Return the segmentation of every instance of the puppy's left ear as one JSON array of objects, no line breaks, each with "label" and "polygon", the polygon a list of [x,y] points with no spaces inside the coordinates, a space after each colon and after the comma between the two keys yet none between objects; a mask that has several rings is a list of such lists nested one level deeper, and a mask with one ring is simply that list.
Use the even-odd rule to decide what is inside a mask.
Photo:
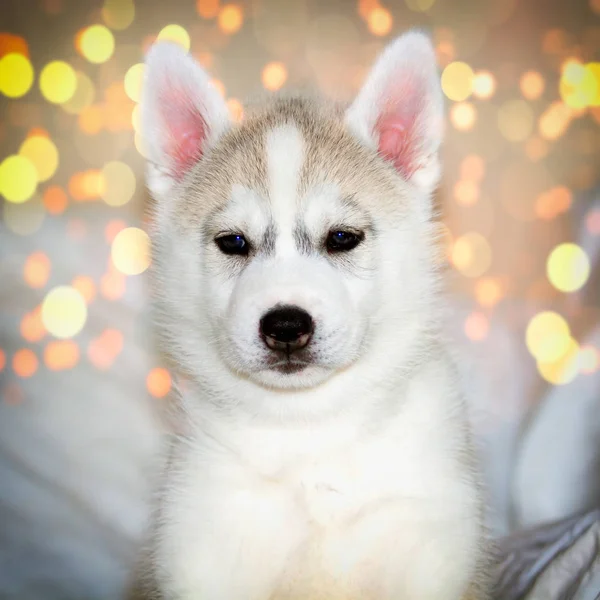
[{"label": "puppy's left ear", "polygon": [[346,125],[362,142],[377,150],[382,157],[391,162],[403,177],[427,193],[431,193],[437,184],[440,176],[440,169],[438,153],[442,138],[443,122],[443,102],[434,49],[428,37],[418,32],[409,32],[390,44],[380,56],[355,100],[346,113]]}]

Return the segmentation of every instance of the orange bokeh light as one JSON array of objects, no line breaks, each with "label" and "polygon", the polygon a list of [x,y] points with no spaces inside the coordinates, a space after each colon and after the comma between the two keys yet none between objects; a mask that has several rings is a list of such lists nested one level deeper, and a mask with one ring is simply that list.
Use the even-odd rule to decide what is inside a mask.
[{"label": "orange bokeh light", "polygon": [[63,370],[67,370],[75,367],[79,360],[80,352],[77,343],[72,340],[57,340],[48,343],[44,350],[44,362],[48,369],[55,371]]},{"label": "orange bokeh light", "polygon": [[285,83],[287,79],[287,70],[284,64],[280,62],[271,62],[265,66],[262,72],[262,83],[265,88],[271,91],[279,90]]},{"label": "orange bokeh light", "polygon": [[196,0],[196,9],[199,15],[204,18],[209,19],[216,17],[219,11],[220,4],[220,0]]},{"label": "orange bokeh light", "polygon": [[0,373],[5,368],[6,362],[6,354],[1,348],[0,350]]},{"label": "orange bokeh light", "polygon": [[41,308],[38,307],[31,312],[25,314],[21,321],[20,330],[22,336],[27,342],[34,343],[40,341],[45,336],[46,332],[41,316]]},{"label": "orange bokeh light", "polygon": [[19,350],[14,354],[12,362],[13,370],[16,375],[23,378],[31,377],[37,371],[39,364],[38,358],[32,350],[24,348]]},{"label": "orange bokeh light", "polygon": [[35,252],[26,259],[24,267],[24,281],[31,287],[37,289],[41,288],[46,285],[47,282],[50,275],[51,265],[50,261],[47,255],[42,252]]},{"label": "orange bokeh light", "polygon": [[63,188],[57,185],[47,187],[43,194],[43,203],[48,213],[52,215],[58,215],[64,212],[68,203],[68,198],[66,193]]},{"label": "orange bokeh light", "polygon": [[243,12],[240,6],[230,4],[222,7],[218,15],[218,24],[220,29],[225,33],[230,34],[234,34],[242,27],[243,21]]},{"label": "orange bokeh light", "polygon": [[86,303],[89,304],[92,302],[95,297],[96,293],[96,287],[94,282],[92,278],[87,276],[78,276],[73,279],[71,284],[73,288],[80,292]]},{"label": "orange bokeh light", "polygon": [[20,36],[5,32],[1,32],[0,35],[0,58],[8,54],[15,53],[21,54],[29,59],[29,52],[28,45],[25,39]]},{"label": "orange bokeh light", "polygon": [[368,28],[374,35],[381,36],[387,35],[391,30],[393,23],[393,19],[391,13],[385,8],[381,6],[377,6],[370,11],[367,18]]},{"label": "orange bokeh light", "polygon": [[494,307],[502,297],[502,289],[500,283],[494,278],[487,277],[478,281],[475,288],[475,296],[480,305],[486,307]]},{"label": "orange bokeh light", "polygon": [[90,105],[84,107],[78,115],[78,124],[80,129],[85,133],[89,135],[94,135],[100,132],[104,125],[104,112],[101,106],[97,105]]},{"label": "orange bokeh light", "polygon": [[529,100],[534,100],[540,97],[544,91],[545,85],[544,79],[541,74],[535,71],[528,71],[521,76],[520,81],[520,88],[524,97]]},{"label": "orange bokeh light", "polygon": [[147,376],[146,383],[148,391],[151,395],[157,398],[163,398],[169,393],[172,383],[171,376],[168,370],[160,367],[152,369]]}]

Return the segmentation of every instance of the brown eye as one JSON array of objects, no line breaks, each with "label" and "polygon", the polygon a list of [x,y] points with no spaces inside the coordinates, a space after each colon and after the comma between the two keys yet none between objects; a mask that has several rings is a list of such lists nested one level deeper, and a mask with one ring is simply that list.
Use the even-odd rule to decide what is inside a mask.
[{"label": "brown eye", "polygon": [[251,247],[243,235],[236,234],[222,236],[215,239],[215,242],[221,251],[222,252],[227,255],[236,255],[247,256]]},{"label": "brown eye", "polygon": [[329,252],[343,252],[352,250],[364,239],[364,235],[365,234],[339,230],[341,231],[330,231],[326,240],[326,247]]}]

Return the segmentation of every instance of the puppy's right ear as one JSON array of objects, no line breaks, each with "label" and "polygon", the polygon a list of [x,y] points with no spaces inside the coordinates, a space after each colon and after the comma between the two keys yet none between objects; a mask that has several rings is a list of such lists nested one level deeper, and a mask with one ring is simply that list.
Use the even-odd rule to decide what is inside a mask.
[{"label": "puppy's right ear", "polygon": [[178,45],[166,42],[159,42],[152,47],[147,56],[140,107],[141,113],[141,132],[144,149],[148,159],[147,172],[147,184],[154,198],[159,200],[167,195],[173,186],[183,178],[190,169],[227,129],[231,122],[225,101],[212,85],[208,76],[200,66]]}]

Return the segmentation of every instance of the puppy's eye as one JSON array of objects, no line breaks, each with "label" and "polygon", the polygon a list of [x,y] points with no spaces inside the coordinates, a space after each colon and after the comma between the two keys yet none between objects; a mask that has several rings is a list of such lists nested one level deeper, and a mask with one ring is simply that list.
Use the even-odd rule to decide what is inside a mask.
[{"label": "puppy's eye", "polygon": [[364,234],[362,232],[358,233],[347,231],[330,231],[326,240],[326,247],[329,252],[341,252],[353,250],[364,238]]},{"label": "puppy's eye", "polygon": [[232,234],[228,235],[224,235],[216,238],[215,242],[223,254],[232,255],[239,255],[246,256],[249,252],[250,246],[244,236],[237,234]]}]

